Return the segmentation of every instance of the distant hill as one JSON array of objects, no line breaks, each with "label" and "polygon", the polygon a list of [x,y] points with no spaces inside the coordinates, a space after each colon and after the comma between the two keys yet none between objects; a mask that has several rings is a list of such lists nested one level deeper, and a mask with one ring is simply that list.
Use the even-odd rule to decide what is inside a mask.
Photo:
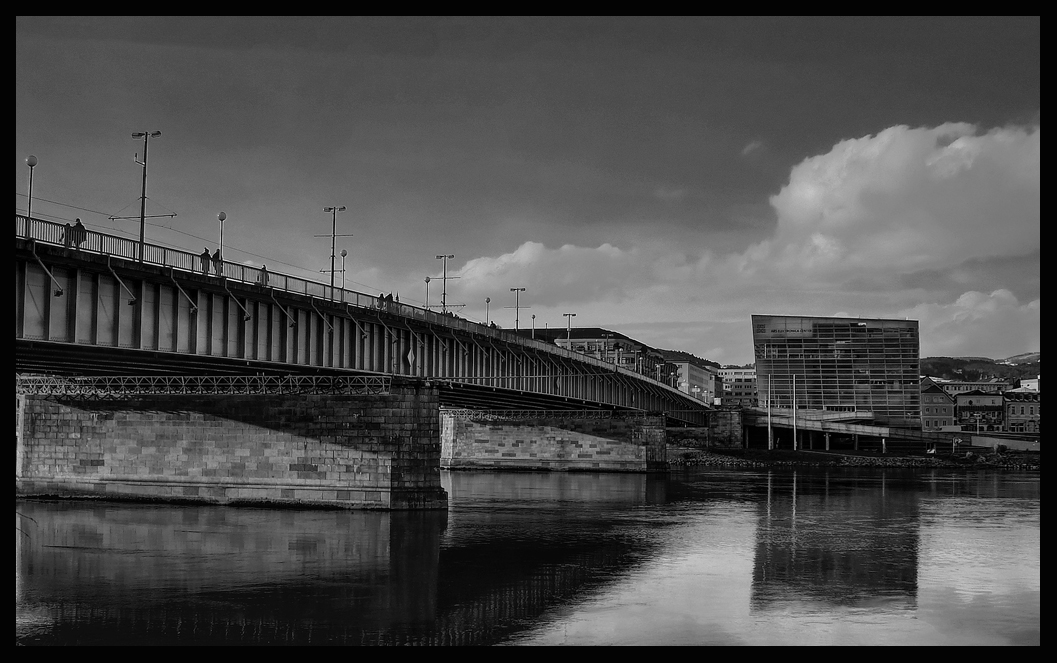
[{"label": "distant hill", "polygon": [[701,366],[709,366],[718,369],[722,366],[719,363],[698,357],[688,352],[676,350],[669,350],[657,348],[658,352],[660,352],[666,361],[682,361]]},{"label": "distant hill", "polygon": [[1016,355],[1002,360],[1003,363],[1013,364],[1036,363],[1040,363],[1041,352],[1032,352]]},{"label": "distant hill", "polygon": [[1028,353],[1003,360],[996,360],[980,357],[930,357],[920,359],[920,370],[923,375],[948,379],[973,381],[997,378],[1019,380],[1025,378],[1034,378],[1041,374],[1040,353]]}]

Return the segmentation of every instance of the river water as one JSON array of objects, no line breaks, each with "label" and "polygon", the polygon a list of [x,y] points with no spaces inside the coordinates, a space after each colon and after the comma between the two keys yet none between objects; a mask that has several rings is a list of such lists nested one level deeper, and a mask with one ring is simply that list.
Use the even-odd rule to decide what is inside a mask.
[{"label": "river water", "polygon": [[447,513],[398,513],[16,500],[16,643],[63,645],[121,644],[726,645],[1040,645],[1040,474],[911,470],[736,470],[690,469],[659,476],[613,474],[445,472],[442,477],[451,500]]}]

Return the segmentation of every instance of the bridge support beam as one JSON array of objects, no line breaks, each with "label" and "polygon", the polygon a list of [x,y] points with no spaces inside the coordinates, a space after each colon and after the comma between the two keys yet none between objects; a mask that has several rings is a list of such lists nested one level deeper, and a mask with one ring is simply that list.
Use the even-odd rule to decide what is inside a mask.
[{"label": "bridge support beam", "polygon": [[110,397],[16,394],[16,494],[184,502],[283,504],[359,509],[446,509],[447,495],[440,483],[439,401],[437,387],[411,380],[393,384],[388,393],[338,394],[157,394]]},{"label": "bridge support beam", "polygon": [[441,467],[452,469],[648,472],[667,470],[665,419],[664,415],[597,411],[494,411],[457,410],[441,408]]}]

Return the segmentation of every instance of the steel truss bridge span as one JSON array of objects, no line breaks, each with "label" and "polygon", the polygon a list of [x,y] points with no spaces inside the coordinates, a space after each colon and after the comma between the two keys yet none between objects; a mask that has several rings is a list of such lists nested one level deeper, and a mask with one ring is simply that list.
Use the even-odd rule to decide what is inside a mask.
[{"label": "steel truss bridge span", "polygon": [[219,395],[244,394],[371,394],[386,395],[390,393],[392,377],[334,376],[288,376],[92,376],[86,377],[16,376],[16,394],[25,394],[55,396],[122,397],[141,395]]},{"label": "steel truss bridge span", "polygon": [[238,264],[203,262],[200,255],[147,244],[139,262],[137,241],[88,231],[68,242],[63,225],[16,215],[16,374],[54,376],[364,376],[419,379],[439,384],[441,405],[479,409],[594,409],[667,413],[672,420],[701,425],[710,409],[705,403],[645,375],[550,344],[448,315]]}]

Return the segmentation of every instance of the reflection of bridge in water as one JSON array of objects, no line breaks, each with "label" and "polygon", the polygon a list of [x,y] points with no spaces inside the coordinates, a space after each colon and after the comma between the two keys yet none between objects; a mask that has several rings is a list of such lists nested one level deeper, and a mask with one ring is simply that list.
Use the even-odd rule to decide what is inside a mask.
[{"label": "reflection of bridge in water", "polygon": [[[459,510],[456,520],[438,512],[386,513],[22,502],[19,511],[37,521],[21,523],[32,535],[19,538],[16,548],[16,632],[26,643],[133,644],[492,644],[527,627],[547,609],[622,574],[649,544],[612,536],[608,512],[644,504],[656,493],[657,480],[641,475],[513,475],[500,491],[487,474],[467,473],[453,476],[446,488],[458,499],[491,496],[479,509]],[[560,507],[566,501],[580,505],[565,527],[543,528],[531,515],[534,510]]]}]

